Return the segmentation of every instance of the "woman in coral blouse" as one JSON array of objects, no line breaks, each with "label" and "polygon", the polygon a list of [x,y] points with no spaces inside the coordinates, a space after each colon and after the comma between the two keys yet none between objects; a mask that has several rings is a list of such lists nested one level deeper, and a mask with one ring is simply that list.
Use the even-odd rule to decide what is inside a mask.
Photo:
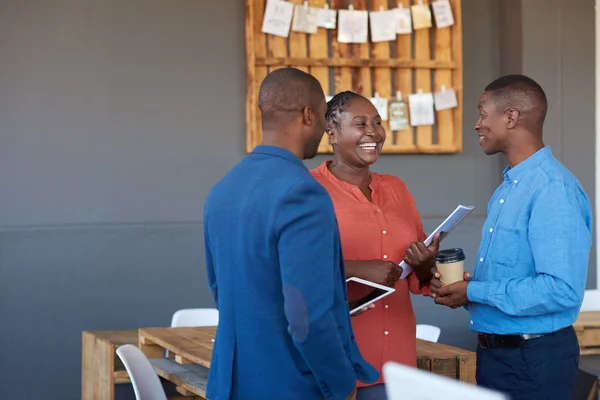
[{"label": "woman in coral blouse", "polygon": [[[394,176],[374,173],[369,170],[370,165],[377,161],[386,137],[378,112],[369,100],[353,92],[342,92],[333,97],[327,104],[327,134],[334,151],[333,160],[325,162],[310,172],[326,188],[332,198],[339,226],[347,277],[357,277],[394,287],[395,293],[377,302],[375,307],[353,318],[353,327],[359,348],[366,360],[381,372],[385,362],[392,361],[416,367],[416,321],[409,293],[427,295],[438,246],[438,237],[428,249],[422,242],[426,238],[413,198],[403,181]],[[364,383],[358,382],[357,400],[378,400],[386,398],[382,374],[379,381],[367,387]],[[351,281],[348,286],[349,302],[359,299],[369,292],[368,288]],[[406,279],[398,280],[402,270],[398,265],[403,259],[415,269]]]}]

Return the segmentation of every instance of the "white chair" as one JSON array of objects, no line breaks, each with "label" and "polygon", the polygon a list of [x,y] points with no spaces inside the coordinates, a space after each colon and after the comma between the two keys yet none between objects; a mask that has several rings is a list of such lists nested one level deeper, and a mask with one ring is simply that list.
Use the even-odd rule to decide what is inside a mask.
[{"label": "white chair", "polygon": [[440,328],[436,326],[424,324],[416,324],[416,335],[417,339],[425,340],[432,342],[438,342],[439,337],[441,332]]},{"label": "white chair", "polygon": [[[388,400],[431,400],[441,398],[445,400],[510,400],[503,394],[496,392],[430,372],[392,362],[386,362],[383,367],[383,374],[385,382],[386,393]],[[436,388],[434,392],[423,391],[423,387],[432,388]]]},{"label": "white chair", "polygon": [[193,327],[218,326],[219,316],[218,310],[214,308],[196,308],[194,309],[182,309],[175,312],[172,318],[171,327]]},{"label": "white chair", "polygon": [[130,378],[135,394],[137,400],[167,400],[167,398],[159,378],[145,354],[137,347],[129,343],[118,348],[116,352],[124,365]]}]

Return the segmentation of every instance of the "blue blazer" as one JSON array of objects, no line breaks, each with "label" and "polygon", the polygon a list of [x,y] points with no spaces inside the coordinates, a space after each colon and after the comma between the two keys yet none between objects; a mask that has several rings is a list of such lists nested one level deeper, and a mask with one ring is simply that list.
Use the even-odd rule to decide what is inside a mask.
[{"label": "blue blazer", "polygon": [[204,216],[204,230],[207,272],[213,298],[220,315],[209,374],[207,397],[212,400],[240,399],[273,400],[345,399],[353,390],[357,379],[370,384],[378,379],[378,372],[362,358],[354,337],[348,309],[344,266],[339,235],[332,202],[327,192],[311,175],[300,159],[287,150],[278,147],[261,145],[239,163],[212,188],[205,205]]}]

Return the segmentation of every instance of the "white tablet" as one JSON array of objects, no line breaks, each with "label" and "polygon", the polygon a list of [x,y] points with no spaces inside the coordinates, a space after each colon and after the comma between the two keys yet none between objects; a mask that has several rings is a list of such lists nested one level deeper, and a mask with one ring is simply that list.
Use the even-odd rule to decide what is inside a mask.
[{"label": "white tablet", "polygon": [[370,286],[374,289],[370,293],[358,301],[352,301],[354,307],[350,310],[350,314],[353,314],[365,307],[395,292],[394,288],[389,287],[359,278],[352,277],[346,280],[346,282],[353,281],[365,285]]}]

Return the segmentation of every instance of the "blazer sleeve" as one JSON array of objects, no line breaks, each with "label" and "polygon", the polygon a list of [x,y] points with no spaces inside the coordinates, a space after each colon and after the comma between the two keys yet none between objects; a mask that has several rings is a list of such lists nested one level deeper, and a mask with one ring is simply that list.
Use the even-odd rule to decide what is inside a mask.
[{"label": "blazer sleeve", "polygon": [[278,247],[285,315],[288,323],[288,331],[296,347],[316,379],[325,399],[342,399],[349,394],[356,382],[356,374],[345,350],[334,315],[335,300],[334,295],[336,285],[343,285],[343,281],[334,273],[337,267],[335,239],[338,233],[333,205],[325,189],[312,179],[297,183],[285,196],[277,214]]}]

